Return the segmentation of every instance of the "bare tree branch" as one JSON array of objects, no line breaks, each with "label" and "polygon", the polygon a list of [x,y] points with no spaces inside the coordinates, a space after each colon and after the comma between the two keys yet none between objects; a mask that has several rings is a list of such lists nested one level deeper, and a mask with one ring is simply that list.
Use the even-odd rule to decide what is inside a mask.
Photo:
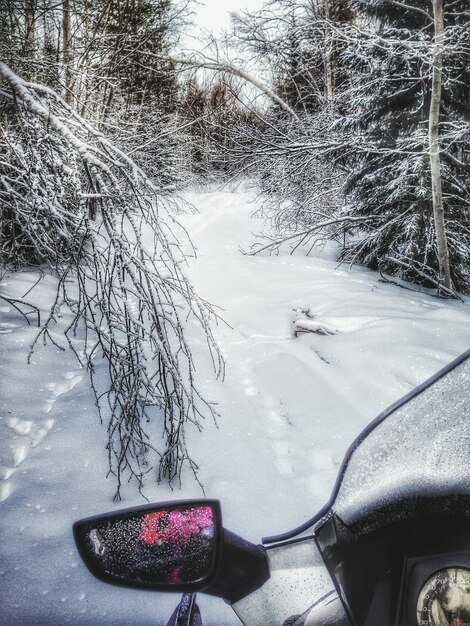
[{"label": "bare tree branch", "polygon": [[227,73],[240,78],[253,85],[277,104],[294,119],[299,121],[298,115],[295,112],[287,103],[278,96],[265,84],[243,70],[234,66],[229,63],[207,59],[199,59],[195,57],[188,58],[159,54],[154,54],[144,51],[141,55],[166,60],[177,65],[183,65],[201,69],[207,69]]},{"label": "bare tree branch", "polygon": [[[186,464],[197,478],[197,466],[188,451],[186,433],[189,423],[199,431],[206,416],[216,419],[215,407],[200,394],[195,381],[195,361],[184,330],[191,320],[191,334],[199,332],[206,341],[210,358],[217,375],[223,374],[223,362],[211,331],[210,318],[218,318],[211,306],[199,297],[183,272],[185,252],[190,244],[184,230],[173,217],[170,200],[164,200],[157,193],[158,189],[132,160],[77,114],[51,89],[26,82],[4,64],[0,64],[0,73],[9,84],[13,100],[8,98],[10,122],[9,135],[0,136],[0,198],[4,212],[3,228],[11,234],[10,241],[0,236],[0,260],[5,264],[27,265],[32,259],[47,264],[58,279],[57,293],[51,311],[31,349],[43,338],[64,349],[53,335],[52,329],[63,309],[72,318],[64,332],[65,342],[88,371],[101,417],[108,422],[109,471],[117,478],[116,498],[120,499],[123,480],[134,479],[140,490],[153,464],[158,465],[157,479],[178,480]],[[108,372],[98,375],[97,355],[104,356]]]}]

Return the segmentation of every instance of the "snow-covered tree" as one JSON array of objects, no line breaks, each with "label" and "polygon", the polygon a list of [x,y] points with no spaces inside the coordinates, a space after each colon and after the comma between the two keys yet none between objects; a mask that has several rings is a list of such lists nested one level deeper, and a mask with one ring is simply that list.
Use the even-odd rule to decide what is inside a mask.
[{"label": "snow-covered tree", "polygon": [[345,95],[351,107],[341,127],[349,138],[343,161],[349,171],[345,187],[354,215],[377,218],[359,233],[349,229],[349,240],[341,257],[348,261],[360,261],[371,267],[412,280],[437,285],[447,293],[453,286],[464,291],[470,284],[469,248],[470,244],[469,198],[470,162],[468,151],[470,84],[468,37],[470,33],[470,11],[466,2],[443,3],[439,0],[412,0],[406,4],[384,0],[351,0],[360,20],[345,33],[349,40],[346,58],[353,72],[355,84]]},{"label": "snow-covered tree", "polygon": [[[268,193],[267,208],[277,232],[255,250],[275,249],[285,241],[295,245],[316,239],[336,239],[342,247],[341,259],[350,263],[359,262],[393,275],[438,288],[440,295],[451,295],[454,289],[466,291],[469,287],[469,159],[468,155],[470,86],[468,37],[470,26],[470,14],[465,2],[444,3],[439,0],[413,0],[406,4],[387,0],[351,0],[347,6],[338,8],[340,19],[333,19],[333,3],[326,3],[322,14],[304,13],[304,28],[323,34],[323,43],[318,46],[324,69],[324,97],[320,110],[282,124],[275,120],[267,120],[266,134],[260,133],[256,165],[261,168],[263,189]],[[257,31],[252,19],[244,22],[245,31],[251,23],[254,43],[260,49],[268,39],[262,28]],[[272,15],[268,26],[275,31],[276,16]],[[333,80],[333,69],[342,80]]]},{"label": "snow-covered tree", "polygon": [[[240,143],[240,161],[247,170],[251,161],[253,175],[258,175],[265,198],[263,209],[276,233],[268,238],[274,249],[286,238],[295,245],[312,241],[312,237],[336,238],[342,222],[342,173],[336,165],[334,149],[337,144],[337,132],[332,130],[332,122],[339,114],[339,95],[351,79],[340,55],[345,46],[344,40],[336,31],[352,19],[352,13],[344,0],[291,0],[282,3],[274,0],[257,13],[242,15],[235,22],[234,31],[243,50],[252,53],[261,67],[268,68],[277,91],[293,108],[296,115],[285,115],[283,110],[274,104],[259,115],[259,123],[247,131],[246,141]],[[324,223],[326,218],[332,229],[319,233],[316,225]],[[244,146],[249,141],[251,149],[247,151]],[[333,228],[332,217],[338,220]],[[266,249],[263,244],[255,250]]]},{"label": "snow-covered tree", "polygon": [[175,0],[134,0],[130,2],[124,0],[96,1],[90,14],[91,7],[86,7],[76,18],[83,23],[88,20],[87,27],[83,31],[83,42],[85,50],[87,77],[94,79],[88,88],[98,89],[102,94],[102,104],[107,112],[116,99],[122,98],[128,109],[138,106],[150,105],[164,113],[174,110],[178,88],[177,80],[170,62],[154,57],[150,59],[143,57],[146,51],[168,54],[170,48],[178,39],[180,31],[188,15],[187,2],[182,3]]},{"label": "snow-covered tree", "polygon": [[240,147],[240,131],[247,133],[253,124],[253,118],[248,108],[241,103],[240,86],[240,79],[217,71],[200,85],[194,78],[189,79],[182,87],[182,97],[179,107],[179,123],[185,134],[186,149],[191,159],[190,165],[193,172],[202,179],[213,178],[221,178],[235,173],[239,164],[236,154]]},{"label": "snow-covered tree", "polygon": [[[211,307],[197,295],[182,270],[187,242],[185,232],[172,217],[170,200],[163,200],[158,188],[131,159],[81,116],[50,88],[23,80],[4,63],[0,63],[0,205],[1,209],[0,264],[15,269],[35,262],[47,265],[58,278],[57,296],[49,317],[38,336],[58,344],[52,330],[61,307],[72,313],[73,321],[65,330],[64,344],[71,348],[82,365],[88,369],[101,416],[108,421],[108,444],[110,471],[117,476],[117,499],[124,479],[135,478],[140,489],[153,461],[158,465],[158,477],[175,480],[186,463],[196,473],[196,467],[187,450],[186,433],[188,423],[200,430],[204,417],[215,416],[213,407],[200,395],[194,380],[194,362],[185,334],[187,319],[195,321],[206,339],[214,367],[218,373],[223,366],[209,327]],[[107,384],[95,375],[96,365],[94,358],[99,355],[105,357],[107,365]]]}]

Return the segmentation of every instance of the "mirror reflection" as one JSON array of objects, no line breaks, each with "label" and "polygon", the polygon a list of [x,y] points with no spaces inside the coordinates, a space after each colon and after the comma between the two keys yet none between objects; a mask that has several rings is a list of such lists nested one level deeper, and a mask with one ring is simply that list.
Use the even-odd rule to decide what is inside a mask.
[{"label": "mirror reflection", "polygon": [[198,506],[186,508],[176,508],[143,512],[133,512],[122,516],[96,523],[86,531],[86,541],[95,561],[104,572],[118,579],[134,581],[154,585],[177,585],[201,581],[210,575],[213,565],[216,538],[213,511],[210,506]]}]

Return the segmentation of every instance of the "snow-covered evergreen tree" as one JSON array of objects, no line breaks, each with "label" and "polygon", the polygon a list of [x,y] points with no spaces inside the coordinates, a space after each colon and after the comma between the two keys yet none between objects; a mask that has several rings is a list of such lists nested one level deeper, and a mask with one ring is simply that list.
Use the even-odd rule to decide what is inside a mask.
[{"label": "snow-covered evergreen tree", "polygon": [[[351,136],[343,161],[349,171],[346,188],[355,215],[376,218],[359,233],[351,232],[342,257],[349,261],[361,261],[373,268],[421,282],[446,284],[439,260],[435,208],[430,153],[441,158],[437,173],[441,178],[445,230],[444,235],[449,251],[451,281],[457,289],[468,289],[470,282],[470,235],[469,202],[470,159],[468,151],[470,87],[470,59],[468,45],[470,30],[470,11],[466,1],[444,3],[444,40],[436,39],[435,0],[411,0],[405,4],[386,0],[352,0],[351,5],[357,11],[358,21],[348,30],[349,44],[346,57],[355,75],[355,85],[346,95],[351,111],[341,127]],[[438,126],[434,124],[435,138],[431,139],[431,102],[436,68],[443,76],[438,95]]]}]

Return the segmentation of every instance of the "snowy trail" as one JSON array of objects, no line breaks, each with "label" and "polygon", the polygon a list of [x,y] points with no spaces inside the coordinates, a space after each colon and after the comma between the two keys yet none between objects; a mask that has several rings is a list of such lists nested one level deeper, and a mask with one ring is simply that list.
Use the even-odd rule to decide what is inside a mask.
[{"label": "snowy trail", "polygon": [[[251,231],[259,225],[248,217],[254,207],[248,205],[246,196],[234,194],[211,194],[195,200],[201,213],[183,218],[198,249],[198,260],[191,265],[190,274],[200,294],[224,308],[223,317],[232,328],[219,325],[216,335],[226,360],[227,368],[225,383],[216,390],[221,413],[220,430],[215,435],[221,443],[229,436],[232,442],[225,458],[231,480],[219,479],[210,488],[211,495],[224,499],[224,511],[232,517],[240,533],[246,526],[246,514],[256,501],[258,524],[251,522],[247,530],[252,540],[257,540],[278,522],[278,531],[301,522],[293,514],[289,501],[303,501],[307,492],[304,482],[295,469],[300,465],[314,466],[331,475],[326,483],[331,483],[339,460],[322,445],[317,451],[314,440],[306,446],[302,439],[305,434],[297,430],[299,419],[315,420],[311,402],[320,387],[323,394],[328,394],[329,383],[322,373],[325,362],[318,359],[316,379],[313,383],[311,363],[305,366],[303,359],[311,357],[302,350],[297,355],[290,330],[293,317],[292,306],[298,304],[305,286],[305,276],[301,276],[302,260],[289,257],[280,262],[275,258],[241,256],[239,246],[247,247],[252,239]],[[231,496],[235,489],[243,491],[236,499]],[[326,485],[317,497],[325,497],[328,489]],[[248,476],[256,476],[256,481],[247,480]],[[299,416],[299,406],[303,403],[304,407]]]},{"label": "snowy trail", "polygon": [[[223,309],[222,315],[229,326],[222,323],[214,330],[227,364],[225,382],[215,381],[204,354],[205,348],[196,337],[191,338],[199,387],[207,398],[218,402],[218,428],[208,420],[202,433],[188,432],[188,445],[198,466],[207,496],[221,499],[225,527],[257,543],[261,536],[286,531],[310,518],[327,499],[345,450],[357,434],[376,414],[470,346],[470,303],[444,301],[381,283],[375,273],[359,268],[339,270],[328,252],[312,258],[288,255],[251,257],[240,254],[240,248],[248,249],[263,222],[249,218],[255,207],[251,193],[216,192],[187,195],[200,212],[180,217],[197,247],[197,258],[189,260],[188,273],[199,294]],[[28,367],[24,361],[36,331],[0,301],[0,532],[0,596],[2,625],[49,624],[165,624],[179,597],[118,589],[95,581],[82,566],[73,544],[71,527],[74,520],[100,512],[144,503],[139,495],[127,489],[125,502],[113,503],[114,479],[107,478],[106,425],[100,425],[86,376],[70,353],[38,346]],[[330,336],[304,334],[294,339],[291,331],[296,308],[309,309],[340,333]],[[201,497],[201,490],[188,473],[181,491],[155,485],[151,474],[145,493],[151,501]],[[205,625],[226,626],[240,623],[229,607],[214,598],[199,597]],[[25,272],[2,282],[0,288],[19,298],[37,278]],[[53,295],[54,282],[47,277],[33,293],[44,313]],[[97,370],[106,364],[96,360]]]},{"label": "snowy trail", "polygon": [[[198,214],[185,216],[183,220],[197,248],[198,258],[191,265],[189,273],[200,294],[224,309],[223,317],[233,329],[220,325],[216,333],[227,363],[226,381],[218,390],[221,415],[220,430],[214,440],[214,446],[223,446],[227,436],[240,438],[246,475],[231,445],[227,451],[231,480],[210,489],[211,496],[222,498],[225,512],[235,530],[248,532],[255,542],[261,535],[286,531],[307,519],[327,500],[344,453],[353,439],[373,417],[470,345],[470,334],[467,324],[469,312],[468,304],[444,302],[379,282],[377,274],[361,268],[350,271],[340,268],[328,254],[310,258],[283,253],[279,256],[242,256],[239,247],[247,250],[253,241],[253,232],[261,231],[262,221],[249,218],[254,208],[250,194],[216,193],[188,197],[200,209]],[[306,334],[293,339],[291,330],[297,306],[308,308],[342,332],[334,337]],[[256,502],[256,516],[247,529],[246,512]],[[254,467],[257,480],[246,480]]]}]

